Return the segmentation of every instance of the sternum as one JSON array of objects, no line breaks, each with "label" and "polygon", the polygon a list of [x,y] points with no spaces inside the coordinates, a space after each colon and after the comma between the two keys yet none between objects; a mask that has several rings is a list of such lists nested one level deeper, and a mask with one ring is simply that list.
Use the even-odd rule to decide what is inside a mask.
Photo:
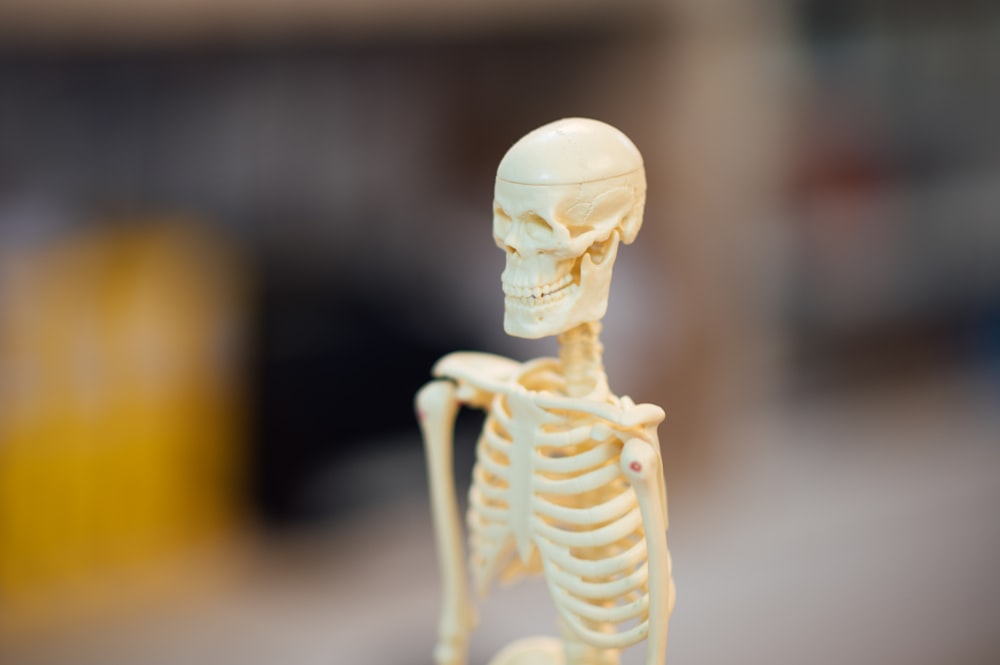
[{"label": "sternum", "polygon": [[510,526],[520,558],[526,564],[531,552],[531,508],[534,447],[537,433],[541,432],[542,425],[545,420],[546,412],[533,403],[530,394],[521,391],[510,394],[507,398],[511,416],[509,432],[511,439],[509,462],[509,496]]}]

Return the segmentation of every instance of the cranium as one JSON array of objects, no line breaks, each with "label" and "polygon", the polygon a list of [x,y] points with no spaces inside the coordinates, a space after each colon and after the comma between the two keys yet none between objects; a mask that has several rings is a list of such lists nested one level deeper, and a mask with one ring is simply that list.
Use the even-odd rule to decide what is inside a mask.
[{"label": "cranium", "polygon": [[619,242],[632,243],[641,225],[645,194],[645,176],[640,152],[622,132],[602,122],[578,117],[553,122],[527,134],[510,148],[499,165],[495,187],[493,232],[497,246],[506,251],[506,266],[502,276],[505,305],[504,327],[507,333],[518,337],[535,338],[559,334],[586,322],[601,320],[606,311],[612,270]]}]

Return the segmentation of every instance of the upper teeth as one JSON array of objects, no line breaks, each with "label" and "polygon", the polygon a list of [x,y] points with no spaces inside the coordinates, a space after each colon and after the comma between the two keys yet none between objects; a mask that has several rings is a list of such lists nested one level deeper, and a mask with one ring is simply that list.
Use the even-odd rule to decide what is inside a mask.
[{"label": "upper teeth", "polygon": [[530,307],[549,304],[563,299],[576,290],[578,286],[573,283],[572,276],[568,274],[559,280],[548,285],[531,287],[518,287],[504,284],[505,299],[508,305],[516,305]]},{"label": "upper teeth", "polygon": [[553,294],[569,285],[572,281],[572,275],[568,273],[552,283],[542,285],[530,286],[518,286],[507,283],[503,283],[503,291],[506,296],[518,298],[541,298]]}]

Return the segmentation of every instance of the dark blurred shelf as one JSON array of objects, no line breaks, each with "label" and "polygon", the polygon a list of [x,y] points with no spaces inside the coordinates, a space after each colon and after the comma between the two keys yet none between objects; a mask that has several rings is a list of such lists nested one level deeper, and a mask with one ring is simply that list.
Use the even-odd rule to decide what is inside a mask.
[{"label": "dark blurred shelf", "polygon": [[541,3],[530,0],[492,0],[472,2],[457,0],[424,0],[417,3],[406,0],[337,0],[325,3],[308,0],[235,0],[228,2],[204,2],[200,0],[93,0],[83,3],[66,0],[8,0],[0,4],[0,38],[8,48],[13,44],[44,45],[172,45],[192,43],[218,44],[305,37],[363,39],[391,36],[395,38],[434,37],[490,33],[553,30],[557,32],[582,26],[642,25],[660,12],[661,5],[651,0],[553,0]]}]

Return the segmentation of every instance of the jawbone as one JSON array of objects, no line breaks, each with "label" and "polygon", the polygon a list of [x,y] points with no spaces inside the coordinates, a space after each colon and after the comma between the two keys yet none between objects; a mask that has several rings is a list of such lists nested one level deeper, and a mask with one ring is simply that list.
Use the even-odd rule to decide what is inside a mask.
[{"label": "jawbone", "polygon": [[613,264],[617,254],[618,243],[617,236],[608,240],[613,244],[597,264],[589,252],[584,254],[579,261],[579,269],[572,272],[579,275],[579,282],[573,282],[547,293],[536,288],[531,295],[505,294],[504,328],[508,335],[530,339],[536,339],[560,334],[583,323],[600,320],[606,314]]}]

